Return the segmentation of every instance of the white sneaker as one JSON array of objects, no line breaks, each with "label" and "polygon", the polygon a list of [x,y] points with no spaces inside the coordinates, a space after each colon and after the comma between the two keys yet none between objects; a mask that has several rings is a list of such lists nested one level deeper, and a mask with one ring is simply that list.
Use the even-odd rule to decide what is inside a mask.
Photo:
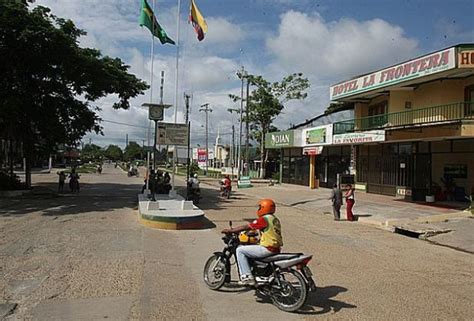
[{"label": "white sneaker", "polygon": [[252,286],[256,285],[256,283],[254,277],[251,275],[243,275],[238,283],[240,285],[247,285]]}]

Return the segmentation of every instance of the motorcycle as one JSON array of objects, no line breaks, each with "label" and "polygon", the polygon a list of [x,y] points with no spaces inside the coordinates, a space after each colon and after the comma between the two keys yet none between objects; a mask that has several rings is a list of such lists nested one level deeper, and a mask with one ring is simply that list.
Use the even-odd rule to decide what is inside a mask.
[{"label": "motorcycle", "polygon": [[221,181],[220,183],[219,181],[220,187],[220,196],[225,198],[228,199],[230,198],[231,191],[231,187],[227,187],[223,184],[225,183]]},{"label": "motorcycle", "polygon": [[133,169],[129,169],[128,174],[127,172],[128,177],[134,176],[138,177],[139,175],[138,169],[136,168],[131,168]]},{"label": "motorcycle", "polygon": [[[305,255],[302,253],[281,253],[258,259],[249,259],[252,273],[255,278],[256,283],[255,287],[258,294],[265,296],[270,297],[274,305],[281,310],[288,312],[294,312],[301,308],[305,303],[309,293],[316,291],[316,285],[312,278],[312,273],[307,265],[312,258],[312,255]],[[223,285],[231,283],[231,270],[232,260],[237,265],[236,254],[236,250],[238,246],[248,244],[254,244],[257,239],[248,232],[241,232],[240,234],[234,233],[227,233],[222,239],[225,244],[225,246],[222,252],[215,252],[205,263],[203,276],[205,284],[212,290],[219,290]]]},{"label": "motorcycle", "polygon": [[199,202],[201,198],[200,188],[194,188],[190,186],[188,186],[188,192],[187,199],[192,201],[194,205],[197,205]]}]

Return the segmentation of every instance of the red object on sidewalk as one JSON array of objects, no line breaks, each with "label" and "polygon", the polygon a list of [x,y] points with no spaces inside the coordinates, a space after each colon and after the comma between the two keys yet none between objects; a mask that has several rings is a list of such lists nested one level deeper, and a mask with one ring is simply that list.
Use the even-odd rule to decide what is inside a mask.
[{"label": "red object on sidewalk", "polygon": [[352,209],[354,205],[355,201],[351,199],[347,199],[346,202],[346,212],[347,220],[350,221],[354,221],[354,217],[353,214]]}]

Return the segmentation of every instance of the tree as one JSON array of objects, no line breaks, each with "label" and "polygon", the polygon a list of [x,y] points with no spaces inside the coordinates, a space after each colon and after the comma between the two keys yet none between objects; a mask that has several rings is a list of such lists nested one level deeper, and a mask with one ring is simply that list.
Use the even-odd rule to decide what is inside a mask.
[{"label": "tree", "polygon": [[115,145],[109,145],[106,149],[104,153],[104,156],[109,159],[115,161],[121,160],[123,157],[123,152],[119,146]]},{"label": "tree", "polygon": [[40,6],[30,10],[24,1],[2,1],[0,5],[0,95],[0,136],[6,140],[13,141],[22,146],[27,163],[27,187],[31,184],[31,169],[30,160],[40,150],[53,152],[58,144],[73,146],[88,132],[101,133],[100,119],[96,112],[100,110],[91,103],[110,94],[116,94],[119,99],[111,106],[116,109],[129,109],[129,99],[143,93],[148,88],[147,84],[128,72],[129,67],[118,58],[103,56],[97,49],[81,48],[78,44],[78,38],[86,33],[76,27],[72,21],[59,18],[51,14],[50,9]]},{"label": "tree", "polygon": [[82,150],[81,153],[81,160],[90,161],[98,161],[102,159],[104,154],[104,153],[101,147],[97,145],[93,144],[86,144]]},{"label": "tree", "polygon": [[[256,87],[249,95],[248,107],[249,109],[248,120],[245,116],[245,120],[251,122],[251,127],[254,131],[258,131],[252,135],[257,139],[260,148],[261,166],[260,178],[265,177],[265,166],[268,159],[268,155],[265,151],[265,135],[270,131],[273,121],[282,111],[285,103],[291,100],[299,100],[304,99],[308,96],[305,91],[309,86],[309,81],[303,77],[303,73],[296,73],[286,76],[279,82],[270,83],[261,76],[249,75],[245,76],[239,72],[237,75],[241,80],[244,76],[252,86]],[[240,100],[240,97],[231,94],[229,96],[234,102]]]},{"label": "tree", "polygon": [[124,159],[128,161],[130,161],[136,159],[140,159],[143,154],[142,146],[141,148],[140,145],[133,141],[131,141],[125,149],[124,152]]}]

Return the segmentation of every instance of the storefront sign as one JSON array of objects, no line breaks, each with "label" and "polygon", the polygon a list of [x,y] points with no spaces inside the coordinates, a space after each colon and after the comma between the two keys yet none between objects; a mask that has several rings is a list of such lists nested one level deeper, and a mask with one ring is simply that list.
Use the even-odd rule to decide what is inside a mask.
[{"label": "storefront sign", "polygon": [[208,156],[205,148],[198,148],[197,150],[197,154],[198,166],[203,167],[207,166],[206,165],[207,156]]},{"label": "storefront sign", "polygon": [[410,187],[398,186],[397,185],[397,190],[396,195],[399,196],[410,196],[412,195],[412,191]]},{"label": "storefront sign", "polygon": [[330,99],[335,100],[387,86],[422,77],[455,68],[455,46],[448,49],[434,53],[388,68],[335,85],[330,87]]},{"label": "storefront sign", "polygon": [[380,142],[385,141],[385,131],[381,130],[375,130],[373,131],[369,131],[353,133],[338,134],[333,136],[333,144],[358,144],[376,142]]},{"label": "storefront sign", "polygon": [[474,66],[474,50],[463,50],[465,51],[460,51],[458,54],[458,62],[459,68],[473,68]]},{"label": "storefront sign", "polygon": [[304,129],[303,132],[303,146],[320,145],[327,145],[332,143],[332,125],[323,125],[325,126],[320,126],[312,128]]},{"label": "storefront sign", "polygon": [[304,147],[303,150],[303,155],[319,155],[321,154],[323,150],[323,146],[316,146],[312,147]]},{"label": "storefront sign", "polygon": [[294,131],[290,130],[291,131],[286,131],[267,133],[265,137],[265,147],[268,149],[272,149],[286,147],[290,147],[294,146]]}]

